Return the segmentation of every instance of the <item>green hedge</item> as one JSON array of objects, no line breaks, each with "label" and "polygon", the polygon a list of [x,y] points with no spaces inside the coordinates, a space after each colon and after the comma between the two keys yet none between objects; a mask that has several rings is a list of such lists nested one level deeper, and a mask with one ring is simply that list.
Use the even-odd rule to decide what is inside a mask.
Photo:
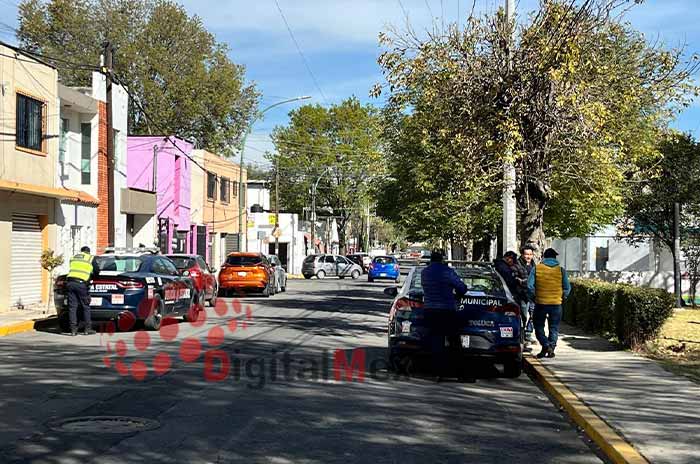
[{"label": "green hedge", "polygon": [[674,296],[664,290],[634,286],[626,284],[616,284],[590,279],[575,279],[571,281],[572,291],[564,306],[563,318],[565,322],[579,327],[587,331],[610,338],[615,338],[625,347],[636,347],[655,337],[666,320],[672,313],[675,305]]}]

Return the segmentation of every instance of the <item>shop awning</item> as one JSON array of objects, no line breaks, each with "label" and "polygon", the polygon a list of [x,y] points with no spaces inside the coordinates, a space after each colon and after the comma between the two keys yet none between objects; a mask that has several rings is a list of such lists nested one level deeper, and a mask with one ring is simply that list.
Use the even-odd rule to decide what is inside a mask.
[{"label": "shop awning", "polygon": [[97,205],[100,203],[98,199],[84,192],[70,189],[50,187],[32,184],[4,180],[0,180],[0,190],[16,192],[26,194],[71,201],[78,203],[83,203],[93,205]]}]

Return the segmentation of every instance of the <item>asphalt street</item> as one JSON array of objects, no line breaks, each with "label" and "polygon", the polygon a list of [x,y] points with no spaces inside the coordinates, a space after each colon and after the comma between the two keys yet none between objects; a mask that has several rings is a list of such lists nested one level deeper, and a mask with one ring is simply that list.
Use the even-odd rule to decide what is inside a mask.
[{"label": "asphalt street", "polygon": [[469,384],[451,380],[438,382],[429,375],[396,378],[385,370],[386,316],[391,300],[381,292],[389,283],[367,283],[365,278],[358,280],[289,281],[288,292],[268,298],[250,297],[224,300],[215,308],[207,308],[206,321],[166,324],[160,332],[135,331],[68,337],[49,324],[41,330],[0,339],[0,463],[226,463],[230,462],[315,463],[441,463],[589,463],[602,462],[583,437],[525,374],[519,379],[503,379],[490,369],[480,369],[477,383]]}]

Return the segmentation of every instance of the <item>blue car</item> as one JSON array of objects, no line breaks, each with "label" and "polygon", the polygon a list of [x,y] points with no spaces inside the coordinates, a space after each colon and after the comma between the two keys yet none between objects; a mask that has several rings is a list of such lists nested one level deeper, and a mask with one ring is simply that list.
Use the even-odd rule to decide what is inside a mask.
[{"label": "blue car", "polygon": [[[148,254],[106,254],[94,257],[100,270],[98,276],[94,277],[90,290],[91,317],[93,321],[115,321],[120,328],[131,327],[135,321],[142,321],[147,330],[158,330],[164,316],[181,316],[188,320],[195,320],[200,309],[193,304],[196,294],[194,284],[190,278],[182,276],[172,261],[163,255]],[[54,299],[60,326],[63,331],[69,331],[68,302],[65,274],[56,278],[54,290]],[[82,319],[82,311],[78,310],[78,317]]]},{"label": "blue car", "polygon": [[388,279],[393,280],[398,283],[400,278],[400,268],[396,258],[389,256],[378,256],[373,259],[368,268],[368,282],[372,282],[379,279]]},{"label": "blue car", "polygon": [[421,273],[423,266],[412,268],[401,289],[394,287],[385,289],[385,294],[395,297],[390,310],[388,329],[389,364],[399,370],[408,360],[435,355],[435,346],[443,347],[458,344],[450,353],[459,352],[458,362],[466,362],[477,357],[502,365],[505,377],[519,377],[522,372],[522,351],[523,345],[520,310],[500,275],[489,265],[484,265],[455,269],[467,286],[468,292],[460,298],[454,317],[454,329],[447,335],[431,325],[431,317],[425,317],[429,310],[423,308],[423,291],[421,285]]}]

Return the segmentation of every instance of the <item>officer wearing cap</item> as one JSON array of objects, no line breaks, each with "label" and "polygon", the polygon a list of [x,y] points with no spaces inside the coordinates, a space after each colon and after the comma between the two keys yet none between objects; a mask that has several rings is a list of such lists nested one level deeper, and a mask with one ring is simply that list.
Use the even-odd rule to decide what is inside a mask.
[{"label": "officer wearing cap", "polygon": [[[535,300],[533,316],[535,335],[542,348],[537,358],[555,357],[555,350],[558,338],[559,326],[562,315],[562,303],[569,295],[571,288],[566,272],[556,259],[558,254],[553,248],[547,248],[543,254],[543,260],[532,269],[528,281],[528,291],[530,298]],[[549,334],[545,337],[544,325],[547,320]]]},{"label": "officer wearing cap", "polygon": [[85,323],[84,334],[87,335],[96,333],[92,330],[90,308],[90,298],[88,286],[93,277],[99,273],[99,269],[96,264],[94,258],[90,253],[90,248],[86,246],[81,248],[81,253],[76,254],[70,261],[70,269],[66,279],[69,307],[69,318],[71,335],[74,336],[78,334],[77,311],[79,307],[82,309]]}]

